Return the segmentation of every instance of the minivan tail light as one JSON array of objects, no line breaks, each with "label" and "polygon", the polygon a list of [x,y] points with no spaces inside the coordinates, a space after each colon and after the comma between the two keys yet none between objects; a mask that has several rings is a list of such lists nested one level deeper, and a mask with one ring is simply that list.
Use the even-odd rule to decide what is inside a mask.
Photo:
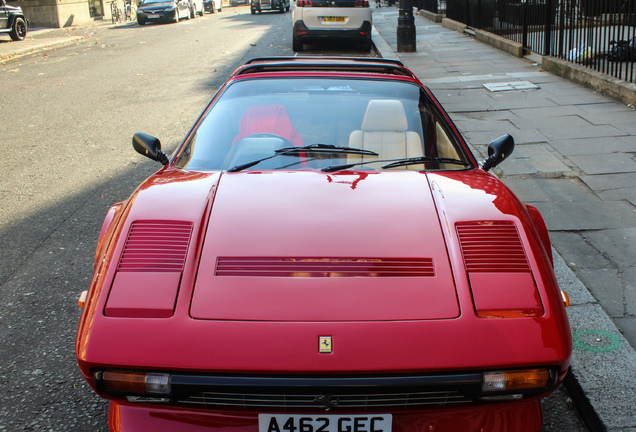
[{"label": "minivan tail light", "polygon": [[368,0],[356,0],[354,4],[354,7],[369,7],[369,5]]},{"label": "minivan tail light", "polygon": [[303,6],[311,6],[313,5],[313,1],[311,0],[298,0],[297,5],[302,7]]}]

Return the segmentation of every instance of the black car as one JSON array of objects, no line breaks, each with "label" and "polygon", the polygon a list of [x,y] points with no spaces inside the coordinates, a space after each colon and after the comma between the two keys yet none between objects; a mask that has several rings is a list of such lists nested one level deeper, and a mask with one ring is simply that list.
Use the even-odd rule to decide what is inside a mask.
[{"label": "black car", "polygon": [[0,0],[0,33],[8,33],[13,41],[20,41],[25,39],[28,28],[28,21],[25,17],[20,7],[6,5],[5,0]]},{"label": "black car", "polygon": [[290,10],[290,0],[250,0],[250,6],[251,14],[255,14],[256,12],[260,12],[264,10],[275,10],[279,11],[283,13]]},{"label": "black car", "polygon": [[138,5],[137,14],[137,21],[139,25],[144,25],[148,22],[155,21],[159,22],[163,21],[172,22],[179,22],[179,20],[183,18],[188,19],[192,17],[192,13],[189,1],[185,0],[144,0]]}]

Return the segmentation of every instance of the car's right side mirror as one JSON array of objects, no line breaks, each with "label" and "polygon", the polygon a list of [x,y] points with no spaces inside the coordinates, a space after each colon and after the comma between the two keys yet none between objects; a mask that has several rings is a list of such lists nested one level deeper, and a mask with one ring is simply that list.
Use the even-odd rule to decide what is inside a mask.
[{"label": "car's right side mirror", "polygon": [[492,141],[488,147],[488,158],[482,163],[482,168],[486,171],[498,165],[512,153],[514,149],[514,139],[511,135],[507,134]]}]

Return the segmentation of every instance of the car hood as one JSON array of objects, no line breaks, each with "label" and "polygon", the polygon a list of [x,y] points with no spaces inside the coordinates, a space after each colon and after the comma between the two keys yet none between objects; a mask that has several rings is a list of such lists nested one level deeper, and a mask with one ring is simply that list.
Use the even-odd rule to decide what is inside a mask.
[{"label": "car hood", "polygon": [[[554,275],[522,204],[496,178],[482,171],[423,173],[408,171],[323,173],[312,171],[251,171],[232,173],[195,173],[167,168],[148,179],[116,213],[106,227],[78,334],[76,349],[82,371],[89,380],[94,367],[133,367],[169,370],[254,372],[277,371],[314,373],[470,369],[518,364],[520,358],[529,364],[560,364],[565,371],[571,347],[568,324]],[[486,308],[516,308],[519,290],[502,290],[519,279],[501,280],[507,273],[476,273],[468,272],[455,226],[468,222],[487,221],[496,228],[503,222],[518,229],[532,273],[523,282],[528,289],[521,301],[538,307],[537,313],[511,318],[485,319],[477,316],[473,295],[486,299]],[[321,354],[317,346],[322,335],[333,338],[333,355]],[[500,255],[496,266],[509,265],[509,259]],[[473,281],[486,291],[470,292]],[[479,256],[469,264],[480,265]]]},{"label": "car hood", "polygon": [[426,175],[418,172],[384,173],[348,172],[337,174],[299,171],[293,172],[264,172],[226,173],[219,182],[204,241],[191,307],[191,317],[201,319],[274,321],[366,321],[447,319],[459,316],[459,308],[444,239]]}]

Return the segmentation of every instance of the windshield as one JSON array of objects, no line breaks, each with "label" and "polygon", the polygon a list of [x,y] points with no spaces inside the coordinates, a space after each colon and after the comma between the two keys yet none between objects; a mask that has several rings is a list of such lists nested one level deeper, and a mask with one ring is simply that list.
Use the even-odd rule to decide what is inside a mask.
[{"label": "windshield", "polygon": [[172,0],[144,0],[139,4],[142,5],[156,4],[167,3],[172,3]]},{"label": "windshield", "polygon": [[[230,85],[205,115],[189,140],[179,152],[175,164],[177,168],[196,170],[334,169],[462,170],[470,166],[470,160],[421,87],[411,83],[381,80],[300,78],[264,79],[239,81]],[[411,159],[408,163],[391,163]],[[292,149],[302,147],[298,152]]]}]

